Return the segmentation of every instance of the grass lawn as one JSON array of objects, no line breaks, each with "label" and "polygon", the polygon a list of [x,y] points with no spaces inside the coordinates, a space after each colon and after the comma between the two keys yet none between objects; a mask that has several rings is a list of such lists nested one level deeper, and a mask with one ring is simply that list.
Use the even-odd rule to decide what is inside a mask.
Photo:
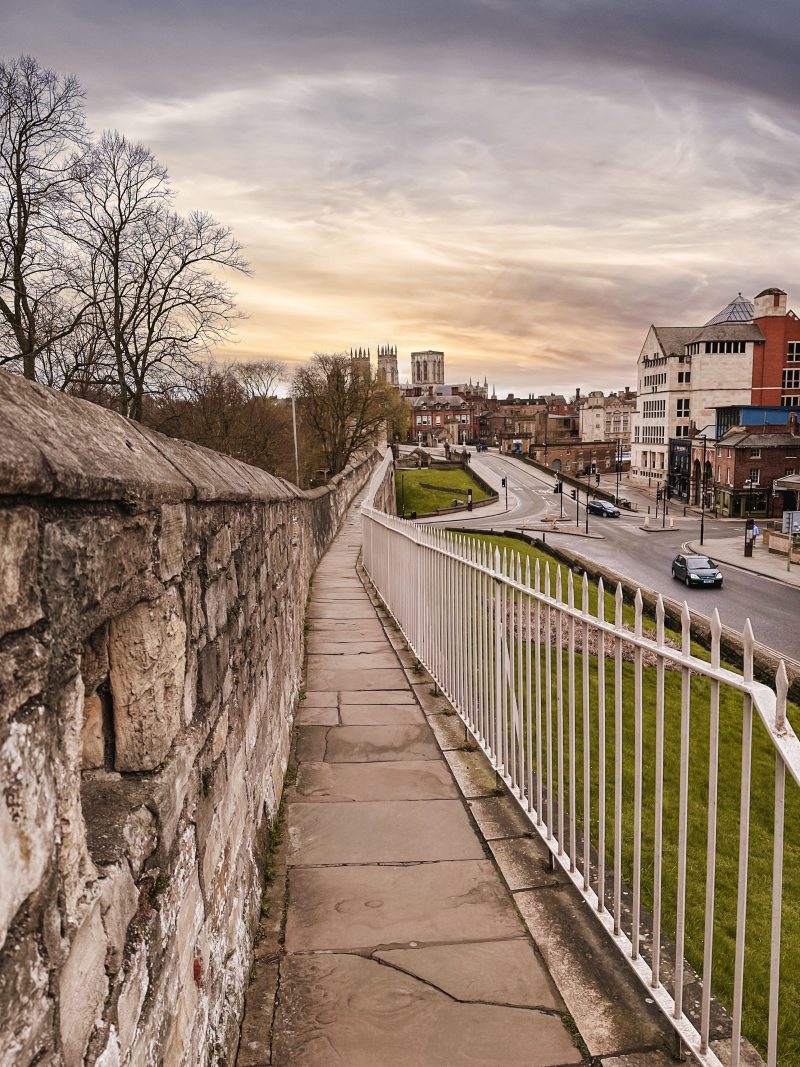
[{"label": "grass lawn", "polygon": [[419,515],[430,514],[452,506],[455,498],[466,502],[468,489],[472,489],[474,502],[486,499],[489,495],[469,473],[461,469],[446,469],[425,468],[414,470],[396,469],[396,494],[398,514],[408,515],[414,510]]},{"label": "grass lawn", "polygon": [[[758,717],[754,715],[743,1028],[746,1035],[765,1056],[767,1039],[772,872],[774,749]],[[712,990],[729,1009],[732,1003],[738,854],[742,721],[742,697],[723,685],[720,690],[720,734],[713,977]],[[708,793],[710,681],[693,674],[691,690],[686,919],[686,958],[699,973],[703,967]],[[787,775],[786,796],[779,1064],[800,1065],[800,1018],[795,1007],[800,997],[800,791]],[[678,793],[680,744],[681,671],[666,670],[664,680],[665,711],[662,918],[664,932],[674,940],[677,902]],[[643,710],[642,905],[649,910],[653,905],[656,667],[643,666]],[[633,879],[634,715],[634,664],[622,662],[623,807],[622,869],[629,888]],[[606,732],[606,868],[613,871],[614,746],[615,671],[613,655],[605,654]],[[597,844],[598,657],[589,653],[591,788],[591,841]],[[576,652],[576,787],[578,823],[582,823],[583,760],[582,655]],[[567,568],[545,553],[513,538],[475,536],[521,556],[524,572],[525,558],[550,563],[554,594],[556,568],[561,568],[565,599]],[[569,763],[567,653],[562,653],[562,694],[565,724],[564,758],[565,802],[569,795]],[[557,786],[555,725],[558,691],[553,655],[554,790]],[[606,592],[606,619],[614,619],[613,592]],[[800,722],[800,709],[791,704],[787,712],[796,730]],[[625,623],[632,626],[634,609],[627,605],[622,609]],[[597,586],[590,582],[591,611],[596,612]],[[708,652],[693,642],[693,654],[708,660]],[[580,606],[580,583],[576,580],[576,602]]]}]

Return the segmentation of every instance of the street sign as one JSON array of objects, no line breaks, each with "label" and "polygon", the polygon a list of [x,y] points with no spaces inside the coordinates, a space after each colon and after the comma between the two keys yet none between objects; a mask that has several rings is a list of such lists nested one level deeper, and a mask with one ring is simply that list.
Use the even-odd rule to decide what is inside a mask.
[{"label": "street sign", "polygon": [[800,511],[783,511],[782,530],[783,533],[789,533],[790,531],[800,531]]}]

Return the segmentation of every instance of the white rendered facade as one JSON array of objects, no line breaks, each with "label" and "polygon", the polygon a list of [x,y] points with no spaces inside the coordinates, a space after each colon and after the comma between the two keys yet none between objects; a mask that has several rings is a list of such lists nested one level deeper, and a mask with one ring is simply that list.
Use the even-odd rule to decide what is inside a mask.
[{"label": "white rendered facade", "polygon": [[579,433],[582,441],[601,441],[618,440],[622,442],[625,449],[630,445],[634,412],[636,407],[635,399],[628,394],[628,398],[615,393],[606,396],[600,391],[594,391],[581,398],[579,413]]}]

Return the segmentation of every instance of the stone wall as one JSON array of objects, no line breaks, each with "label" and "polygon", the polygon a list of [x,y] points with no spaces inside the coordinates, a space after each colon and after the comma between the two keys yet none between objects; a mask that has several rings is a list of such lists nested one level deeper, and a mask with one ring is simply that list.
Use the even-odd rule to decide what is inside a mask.
[{"label": "stone wall", "polygon": [[363,501],[378,510],[393,515],[397,515],[396,504],[395,471],[392,451],[388,449],[383,458],[372,474],[365,497]]},{"label": "stone wall", "polygon": [[281,791],[302,664],[304,611],[310,577],[352,498],[375,467],[377,454],[346,471],[325,488],[309,493],[221,455],[156,434],[107,411],[0,372],[0,1019],[0,1063],[11,1065],[220,1065],[232,1062],[261,896],[264,844]]}]

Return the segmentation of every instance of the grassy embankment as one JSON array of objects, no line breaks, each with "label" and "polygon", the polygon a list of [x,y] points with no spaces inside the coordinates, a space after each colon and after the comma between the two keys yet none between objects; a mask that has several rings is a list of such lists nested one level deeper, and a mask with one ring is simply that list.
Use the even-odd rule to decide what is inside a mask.
[{"label": "grassy embankment", "polygon": [[[754,715],[743,1029],[762,1054],[766,1053],[771,915],[773,823],[774,749],[758,717]],[[720,733],[713,978],[713,991],[728,1008],[732,1004],[738,857],[742,722],[742,697],[723,685],[720,692]],[[698,972],[702,969],[704,935],[711,683],[693,674],[691,688],[686,925],[686,957]],[[795,1008],[800,991],[800,791],[787,775],[784,868],[781,1008],[779,1023],[779,1064],[800,1065],[800,1018]],[[663,929],[674,939],[677,907],[678,827],[678,791],[680,756],[681,671],[666,670],[665,681],[664,811],[662,856]],[[653,904],[656,666],[643,666],[643,771],[642,904],[649,910]],[[634,710],[634,663],[622,662],[623,744],[623,819],[622,852],[623,876],[629,886],[633,885]],[[608,869],[613,869],[614,753],[614,659],[607,654],[605,668],[606,714],[606,832]],[[592,840],[597,842],[598,656],[589,654]],[[583,760],[582,699],[582,656],[576,653],[576,811],[582,823]],[[545,553],[512,538],[478,537],[509,551],[530,559],[532,573],[535,559],[550,563],[554,592],[556,568],[561,569],[565,599],[567,568]],[[568,704],[566,651],[563,655],[563,708],[566,722]],[[569,737],[565,726],[565,794],[569,797]],[[614,592],[606,591],[606,619],[614,618]],[[794,727],[800,726],[800,709],[791,704],[787,712]],[[596,614],[597,585],[590,582],[591,611]],[[624,605],[624,623],[633,626],[633,607]],[[554,727],[557,698],[554,662],[552,684]],[[708,652],[693,642],[692,653],[707,660]],[[576,600],[580,605],[580,582],[576,581]],[[654,624],[645,619],[645,630],[654,630]],[[679,643],[679,635],[668,632],[667,636]]]},{"label": "grassy embankment", "polygon": [[425,468],[413,470],[396,469],[396,494],[398,514],[408,515],[415,510],[419,516],[455,506],[452,502],[456,499],[466,502],[468,489],[472,489],[474,502],[486,499],[489,495],[469,473],[461,469],[446,469]]}]

